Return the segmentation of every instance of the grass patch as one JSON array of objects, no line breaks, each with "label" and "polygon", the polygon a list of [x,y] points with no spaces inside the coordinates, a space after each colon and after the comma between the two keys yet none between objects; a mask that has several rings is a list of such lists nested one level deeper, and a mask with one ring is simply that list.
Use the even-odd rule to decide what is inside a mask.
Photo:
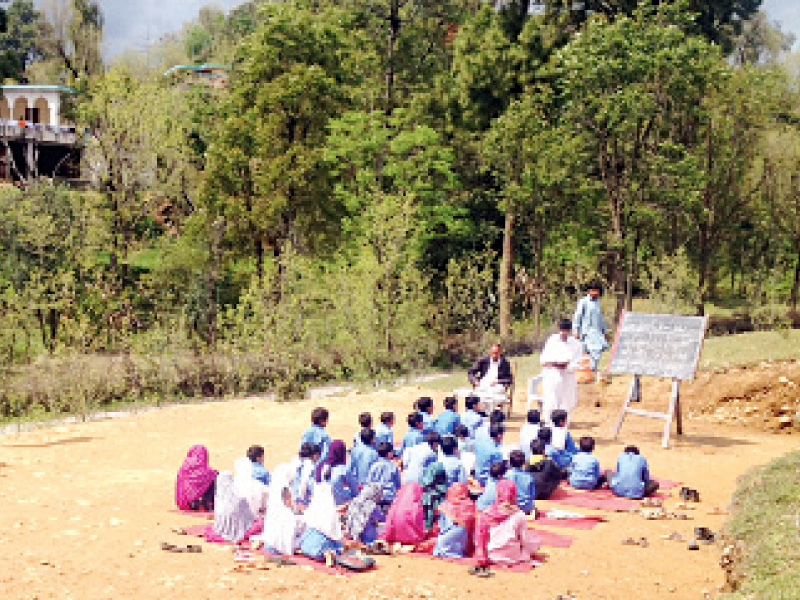
[{"label": "grass patch", "polygon": [[779,459],[766,466],[755,469],[742,478],[733,499],[733,517],[726,529],[726,535],[739,541],[744,548],[739,562],[734,565],[732,582],[734,590],[723,597],[729,600],[757,599],[762,600],[798,598],[797,586],[800,579],[800,452],[795,452]]}]

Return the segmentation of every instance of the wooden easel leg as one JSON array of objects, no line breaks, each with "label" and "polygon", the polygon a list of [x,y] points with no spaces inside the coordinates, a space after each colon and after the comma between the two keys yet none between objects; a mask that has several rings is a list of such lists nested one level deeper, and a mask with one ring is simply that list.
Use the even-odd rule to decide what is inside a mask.
[{"label": "wooden easel leg", "polygon": [[682,413],[680,401],[679,391],[677,388],[675,394],[676,401],[676,405],[675,409],[676,413],[675,415],[676,419],[676,427],[678,435],[683,435],[682,418]]},{"label": "wooden easel leg", "polygon": [[639,379],[639,375],[634,375],[634,377],[616,423],[612,431],[612,438],[616,439],[620,430],[628,408],[631,402],[636,400],[633,399],[639,395],[640,384]]},{"label": "wooden easel leg", "polygon": [[669,443],[669,439],[673,421],[675,417],[676,411],[678,409],[679,387],[679,379],[673,379],[671,398],[662,440],[662,447],[667,448]]}]

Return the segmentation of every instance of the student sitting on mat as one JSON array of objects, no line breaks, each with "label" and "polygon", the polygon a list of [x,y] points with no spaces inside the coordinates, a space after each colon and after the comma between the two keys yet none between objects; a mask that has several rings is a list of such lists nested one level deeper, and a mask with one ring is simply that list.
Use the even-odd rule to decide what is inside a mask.
[{"label": "student sitting on mat", "polygon": [[358,485],[352,477],[350,466],[347,460],[347,450],[343,440],[334,440],[330,446],[328,456],[325,461],[317,466],[315,482],[329,482],[332,488],[335,502],[338,506],[344,505],[355,497],[358,493]]},{"label": "student sitting on mat", "polygon": [[489,475],[489,469],[492,463],[503,461],[503,456],[501,448],[502,441],[505,430],[503,425],[499,423],[493,423],[488,437],[477,437],[475,444],[475,455],[476,457],[474,470],[476,478],[481,485],[485,485]]},{"label": "student sitting on mat", "polygon": [[247,457],[252,461],[252,473],[254,478],[265,485],[269,485],[270,481],[270,475],[264,464],[265,458],[265,452],[263,447],[259,445],[254,445],[249,448],[247,452]]},{"label": "student sitting on mat", "polygon": [[417,482],[407,482],[402,485],[389,509],[385,526],[380,534],[379,539],[387,543],[399,543],[405,545],[417,545],[425,539],[425,531],[422,505],[421,501],[423,490],[421,485]]},{"label": "student sitting on mat", "polygon": [[540,420],[540,411],[532,409],[527,412],[526,419],[526,423],[520,428],[520,448],[525,455],[527,461],[531,458],[530,448],[530,444],[533,440],[538,439],[538,433],[541,425]]},{"label": "student sitting on mat", "polygon": [[456,428],[456,435],[458,446],[458,450],[459,458],[464,467],[467,477],[470,477],[474,471],[475,461],[474,440],[470,437],[469,430],[465,425],[461,424]]},{"label": "student sitting on mat", "polygon": [[311,419],[312,425],[301,434],[300,443],[299,445],[301,449],[304,443],[309,443],[317,445],[319,449],[319,456],[317,463],[323,461],[327,456],[329,447],[331,440],[325,429],[327,425],[329,417],[329,411],[321,406],[313,410],[311,414]]},{"label": "student sitting on mat", "polygon": [[496,498],[496,489],[497,483],[505,477],[507,470],[507,464],[503,461],[497,461],[492,464],[490,468],[490,476],[481,494],[476,501],[476,506],[477,510],[481,511],[486,509],[493,504]]},{"label": "student sitting on mat", "polygon": [[639,454],[637,446],[627,446],[624,451],[617,459],[617,471],[605,474],[611,482],[609,486],[615,495],[635,499],[639,499],[653,494],[658,490],[659,484],[650,478],[647,460]]},{"label": "student sitting on mat", "polygon": [[534,554],[541,548],[539,538],[534,532],[528,529],[525,515],[516,504],[517,491],[513,481],[501,480],[497,485],[496,501],[477,517],[475,540],[475,558],[478,565],[469,571],[478,576],[486,576],[490,564],[500,564],[509,566],[534,563]]},{"label": "student sitting on mat", "polygon": [[307,505],[312,495],[314,485],[316,468],[320,452],[318,445],[311,443],[304,443],[301,447],[299,455],[291,462],[296,471],[296,476],[294,481],[293,494],[294,502],[297,504]]},{"label": "student sitting on mat", "polygon": [[503,411],[499,409],[496,409],[490,413],[488,421],[483,423],[476,431],[475,436],[476,443],[481,440],[490,437],[490,430],[492,425],[496,424],[503,425],[505,420],[505,415]]},{"label": "student sitting on mat", "polygon": [[382,496],[379,502],[382,507],[388,507],[394,499],[401,485],[401,475],[398,467],[392,459],[393,455],[391,442],[385,441],[379,443],[377,448],[378,460],[373,463],[368,473],[367,480],[367,484],[376,483],[381,487],[382,492]]},{"label": "student sitting on mat", "polygon": [[442,438],[441,445],[441,453],[440,460],[445,470],[447,476],[448,486],[456,482],[467,483],[467,476],[465,468],[458,454],[457,440],[451,435],[447,435]]},{"label": "student sitting on mat", "polygon": [[433,551],[433,555],[445,558],[463,558],[469,556],[472,551],[476,512],[475,503],[470,499],[468,486],[464,483],[454,483],[448,490],[444,501],[439,507],[439,533]]},{"label": "student sitting on mat", "polygon": [[423,508],[423,518],[426,535],[432,530],[436,521],[436,513],[439,506],[444,500],[448,489],[447,476],[441,463],[434,462],[425,469],[421,483],[422,487],[421,503]]},{"label": "student sitting on mat", "polygon": [[362,412],[359,416],[359,428],[358,432],[354,435],[352,448],[356,447],[362,443],[361,436],[361,432],[365,429],[372,429],[373,419],[371,413],[367,412]]},{"label": "student sitting on mat", "polygon": [[359,489],[367,483],[367,479],[370,468],[379,458],[378,454],[374,447],[375,433],[372,429],[365,428],[361,430],[360,437],[361,443],[351,449],[350,455],[351,475],[352,479],[358,485]]},{"label": "student sitting on mat", "polygon": [[301,553],[317,561],[324,562],[330,565],[333,561],[331,557],[339,554],[344,550],[343,537],[340,519],[335,504],[330,484],[323,483],[316,486],[312,499],[302,518],[305,528],[300,541],[299,549]]},{"label": "student sitting on mat", "polygon": [[465,411],[460,417],[460,422],[468,428],[470,437],[474,439],[477,431],[483,425],[483,416],[476,410],[480,403],[480,398],[476,396],[466,396],[465,403]]},{"label": "student sitting on mat", "polygon": [[429,431],[425,436],[425,441],[407,450],[404,454],[402,461],[405,468],[405,481],[415,481],[421,483],[425,469],[431,464],[437,461],[438,457],[437,451],[440,440],[439,435],[434,431]]},{"label": "student sitting on mat", "polygon": [[428,432],[432,431],[436,431],[436,420],[433,416],[434,406],[432,398],[426,396],[424,397],[420,397],[416,402],[418,413],[422,419],[422,427],[423,435]]},{"label": "student sitting on mat", "polygon": [[575,444],[571,435],[567,430],[566,425],[568,414],[565,410],[557,409],[552,412],[551,418],[553,425],[551,429],[551,439],[549,444],[545,450],[546,455],[554,460],[555,463],[561,468],[568,468],[574,455],[578,453],[578,448]]},{"label": "student sitting on mat", "polygon": [[454,435],[456,426],[460,424],[460,415],[456,412],[457,406],[457,398],[450,396],[444,399],[444,403],[445,410],[437,416],[436,423],[436,430],[442,438],[446,435]]},{"label": "student sitting on mat", "polygon": [[591,490],[602,487],[606,482],[606,476],[601,474],[599,462],[597,458],[592,454],[595,446],[595,439],[589,436],[584,436],[579,439],[579,445],[580,451],[573,457],[570,469],[569,484],[573,487],[578,489]]},{"label": "student sitting on mat", "polygon": [[567,478],[567,472],[556,465],[553,460],[545,456],[545,449],[550,437],[550,429],[544,426],[540,432],[540,439],[531,442],[531,457],[527,469],[531,474],[534,480],[535,496],[535,500],[548,500],[563,479]]},{"label": "student sitting on mat", "polygon": [[380,506],[383,495],[383,490],[381,485],[377,483],[368,483],[348,506],[346,517],[346,528],[348,536],[353,540],[362,544],[369,545],[376,541],[378,534],[378,526],[385,521],[386,516]]},{"label": "student sitting on mat", "polygon": [[376,446],[383,442],[388,442],[391,446],[394,453],[395,450],[393,427],[395,420],[394,412],[387,411],[382,413],[380,417],[380,422],[376,429]]},{"label": "student sitting on mat", "polygon": [[416,412],[409,414],[407,419],[408,427],[407,433],[403,435],[399,456],[400,457],[404,456],[407,450],[424,441],[424,436],[422,432],[422,417]]},{"label": "student sitting on mat", "polygon": [[511,469],[505,474],[505,478],[515,483],[517,491],[517,504],[521,510],[527,514],[531,514],[534,509],[535,491],[535,481],[532,475],[524,470],[526,462],[524,453],[520,450],[514,450],[510,453],[509,462]]},{"label": "student sitting on mat", "polygon": [[208,452],[206,447],[202,445],[194,445],[189,450],[177,474],[175,490],[175,501],[178,508],[182,510],[205,511],[214,511],[215,481],[219,472],[208,467]]},{"label": "student sitting on mat", "polygon": [[252,538],[253,541],[260,541],[263,545],[265,551],[272,554],[292,556],[298,548],[303,529],[302,518],[296,514],[292,499],[291,489],[294,472],[288,462],[276,466],[269,488],[269,496],[263,531],[259,536]]}]

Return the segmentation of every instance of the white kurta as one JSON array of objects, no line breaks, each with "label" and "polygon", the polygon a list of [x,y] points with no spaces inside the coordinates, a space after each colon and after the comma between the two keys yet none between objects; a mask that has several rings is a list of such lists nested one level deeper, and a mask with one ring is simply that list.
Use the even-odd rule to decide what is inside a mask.
[{"label": "white kurta", "polygon": [[540,361],[542,365],[549,363],[568,363],[567,368],[544,367],[542,372],[543,376],[542,386],[543,394],[543,404],[542,417],[545,422],[550,423],[552,411],[559,409],[565,410],[569,414],[577,405],[577,383],[575,372],[579,365],[582,352],[582,344],[572,336],[568,336],[566,341],[562,340],[561,335],[557,333],[551,336],[546,343],[540,357]]}]

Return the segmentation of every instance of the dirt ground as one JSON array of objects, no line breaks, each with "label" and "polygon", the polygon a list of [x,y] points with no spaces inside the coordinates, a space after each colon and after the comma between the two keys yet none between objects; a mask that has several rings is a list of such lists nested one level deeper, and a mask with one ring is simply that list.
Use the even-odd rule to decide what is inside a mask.
[{"label": "dirt ground", "polygon": [[[254,442],[266,446],[268,467],[291,458],[314,405],[321,404],[333,410],[329,428],[332,437],[351,441],[360,411],[394,410],[402,423],[414,399],[426,391],[417,387],[332,398],[319,402],[284,404],[258,399],[180,406],[98,422],[62,426],[0,438],[0,599],[71,598],[78,600],[117,598],[226,599],[259,598],[277,595],[282,598],[434,598],[551,599],[570,590],[580,600],[623,599],[698,599],[716,594],[725,577],[718,565],[719,546],[701,546],[700,551],[688,551],[685,544],[658,537],[676,530],[688,538],[694,525],[720,529],[727,517],[707,514],[714,506],[726,507],[740,474],[795,449],[796,438],[765,431],[757,411],[763,411],[772,387],[780,393],[780,405],[797,405],[797,388],[782,380],[800,383],[800,364],[786,363],[701,375],[695,383],[682,386],[686,433],[665,450],[660,447],[661,421],[628,416],[617,441],[609,437],[630,380],[618,377],[608,386],[580,386],[580,405],[574,416],[573,433],[595,435],[602,467],[610,467],[626,442],[638,444],[648,458],[653,474],[698,488],[702,500],[689,521],[647,521],[637,514],[617,513],[591,531],[549,528],[576,538],[570,549],[547,549],[547,563],[526,575],[501,573],[486,581],[469,576],[463,566],[410,557],[380,558],[378,571],[346,578],[290,567],[240,574],[234,572],[230,548],[204,543],[202,554],[170,554],[159,549],[160,542],[187,543],[187,539],[170,532],[172,527],[196,524],[198,519],[171,513],[175,473],[190,445],[199,443],[209,446],[214,468],[227,469]],[[643,380],[643,408],[666,410],[670,382]],[[517,440],[525,399],[517,404],[506,439]],[[751,389],[756,412],[746,413],[745,402],[720,400]],[[750,420],[728,419],[716,409],[741,404],[738,415],[751,414]],[[621,545],[622,538],[647,537],[649,547]],[[439,406],[443,393],[431,393]],[[396,428],[397,438],[406,430],[402,424]]]}]

